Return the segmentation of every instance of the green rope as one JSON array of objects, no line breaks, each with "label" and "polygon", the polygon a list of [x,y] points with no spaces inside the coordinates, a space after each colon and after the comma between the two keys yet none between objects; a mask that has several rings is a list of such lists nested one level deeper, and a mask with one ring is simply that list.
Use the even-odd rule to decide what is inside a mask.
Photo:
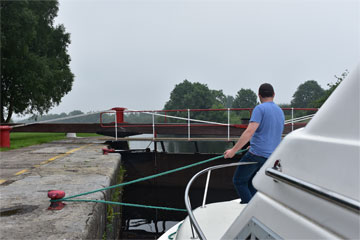
[{"label": "green rope", "polygon": [[173,233],[168,236],[168,238],[169,240],[173,240],[174,239],[174,235],[178,232],[177,231]]},{"label": "green rope", "polygon": [[168,239],[173,240],[174,239],[174,235],[178,232],[180,228],[183,223],[180,223],[177,230],[168,236]]},{"label": "green rope", "polygon": [[74,199],[65,200],[65,201],[74,202],[92,202],[101,203],[118,205],[134,207],[147,208],[154,209],[167,210],[174,211],[178,211],[187,212],[187,210],[186,209],[182,209],[165,207],[151,206],[147,205],[135,204],[118,202],[108,201],[103,200],[99,200],[75,199]]},{"label": "green rope", "polygon": [[174,239],[174,235],[177,233],[180,228],[182,224],[183,223],[179,224],[179,225],[176,231],[168,236],[168,238],[169,240],[173,240]]},{"label": "green rope", "polygon": [[[128,185],[139,182],[144,181],[165,175],[186,169],[202,164],[218,159],[222,158],[225,156],[223,155],[215,157],[205,160],[178,168],[153,175],[141,178],[111,186],[104,188],[91,191],[71,196],[60,199],[54,200],[50,200],[50,202],[66,201],[79,202],[95,202],[113,204],[128,206],[150,208],[166,210],[181,211],[187,211],[184,209],[179,209],[163,207],[150,206],[144,205],[125,203],[107,201],[99,200],[86,200],[82,199],[76,200],[69,200],[80,196],[88,195],[94,193],[111,189]],[[237,152],[237,154],[247,151],[247,149],[245,149]]]}]

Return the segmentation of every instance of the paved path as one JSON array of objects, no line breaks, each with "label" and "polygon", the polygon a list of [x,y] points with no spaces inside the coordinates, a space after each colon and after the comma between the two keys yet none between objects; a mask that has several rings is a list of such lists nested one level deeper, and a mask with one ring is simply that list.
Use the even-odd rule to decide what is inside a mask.
[{"label": "paved path", "polygon": [[[74,138],[0,153],[0,239],[78,239],[93,238],[97,236],[102,236],[105,209],[103,204],[89,203],[68,203],[62,211],[48,211],[49,202],[47,195],[48,190],[64,190],[67,196],[109,186],[114,180],[120,161],[120,154],[102,155],[103,139],[95,138]],[[92,199],[104,199],[104,193],[99,192],[94,194],[82,197]]]},{"label": "paved path", "polygon": [[7,181],[12,182],[23,178],[23,174],[42,166],[47,164],[57,159],[60,159],[77,151],[90,146],[94,144],[100,144],[104,142],[106,138],[69,138],[69,139],[47,143],[4,152],[0,152],[0,185]]}]

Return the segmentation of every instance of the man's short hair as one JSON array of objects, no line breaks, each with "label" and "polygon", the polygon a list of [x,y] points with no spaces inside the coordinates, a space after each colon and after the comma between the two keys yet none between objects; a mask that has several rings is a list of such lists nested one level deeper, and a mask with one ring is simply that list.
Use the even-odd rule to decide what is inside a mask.
[{"label": "man's short hair", "polygon": [[267,83],[262,84],[259,88],[259,95],[264,98],[269,97],[273,97],[274,95],[274,90],[271,84]]}]

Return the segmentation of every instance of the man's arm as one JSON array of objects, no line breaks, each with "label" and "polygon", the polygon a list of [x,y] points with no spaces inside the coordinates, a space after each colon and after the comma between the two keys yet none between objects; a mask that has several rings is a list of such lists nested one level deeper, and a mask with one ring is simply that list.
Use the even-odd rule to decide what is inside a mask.
[{"label": "man's arm", "polygon": [[255,132],[259,125],[259,123],[255,122],[251,122],[243,133],[240,137],[236,144],[235,144],[233,148],[226,150],[224,154],[224,158],[232,158],[236,153],[238,151],[248,142],[249,142],[251,138]]}]

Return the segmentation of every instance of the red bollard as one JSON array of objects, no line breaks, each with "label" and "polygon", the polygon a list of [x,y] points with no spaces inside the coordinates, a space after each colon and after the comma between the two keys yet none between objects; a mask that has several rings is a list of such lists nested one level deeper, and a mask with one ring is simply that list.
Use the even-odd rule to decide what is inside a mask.
[{"label": "red bollard", "polygon": [[[49,191],[48,192],[48,197],[52,199],[50,200],[56,200],[61,199],[66,196],[64,191],[56,190],[51,190]],[[66,204],[60,201],[56,201],[58,202],[51,202],[50,207],[49,205],[48,210],[60,210],[64,208],[65,205]]]},{"label": "red bollard", "polygon": [[0,147],[5,147],[10,148],[10,132],[12,128],[11,126],[0,126]]},{"label": "red bollard", "polygon": [[110,110],[115,110],[116,112],[117,123],[124,123],[124,110],[126,110],[126,108],[115,107],[117,108],[113,108]]},{"label": "red bollard", "polygon": [[103,155],[108,155],[108,153],[115,153],[115,149],[103,148],[102,147]]}]

